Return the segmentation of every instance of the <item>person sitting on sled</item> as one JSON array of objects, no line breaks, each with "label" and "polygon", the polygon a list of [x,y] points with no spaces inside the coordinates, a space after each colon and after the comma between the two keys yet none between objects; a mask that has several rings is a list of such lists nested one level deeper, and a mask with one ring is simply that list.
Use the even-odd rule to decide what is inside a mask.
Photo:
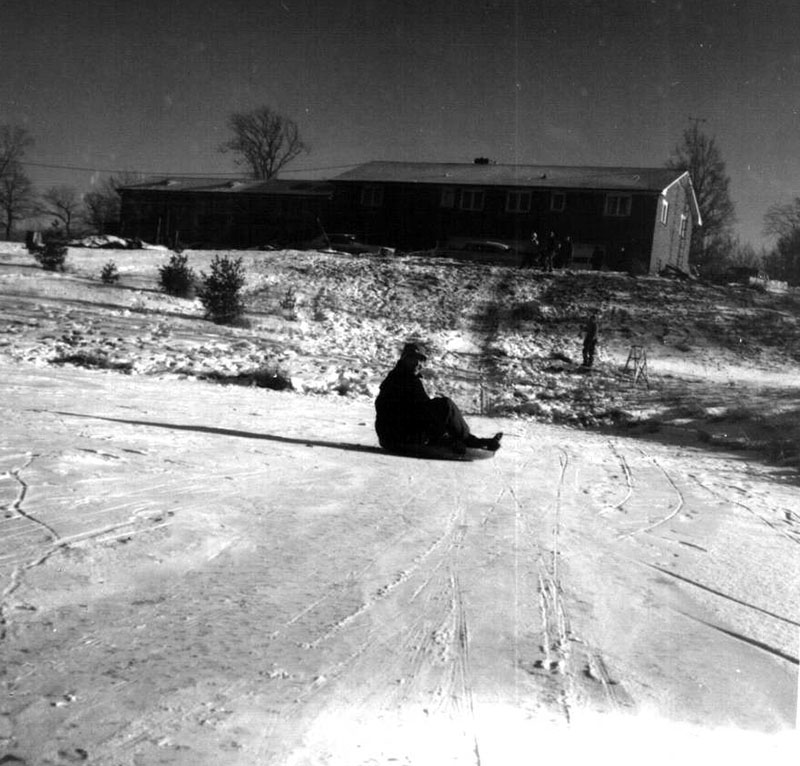
[{"label": "person sitting on sled", "polygon": [[384,449],[394,450],[427,445],[443,445],[451,447],[456,454],[464,454],[467,448],[494,451],[499,449],[503,433],[499,432],[490,438],[479,438],[473,435],[457,405],[445,396],[429,397],[420,378],[421,363],[427,359],[419,343],[409,342],[404,346],[399,360],[381,384],[379,393],[375,402],[376,414],[375,428],[381,445]]}]

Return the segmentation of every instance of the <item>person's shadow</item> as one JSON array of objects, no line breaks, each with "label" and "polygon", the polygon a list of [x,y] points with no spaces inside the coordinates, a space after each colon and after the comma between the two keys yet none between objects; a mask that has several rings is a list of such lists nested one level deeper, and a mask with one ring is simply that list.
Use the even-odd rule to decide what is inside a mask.
[{"label": "person's shadow", "polygon": [[344,442],[340,442],[287,437],[283,436],[207,426],[178,424],[141,420],[125,419],[63,411],[52,411],[58,415],[116,422],[131,425],[139,425],[151,427],[205,433],[216,435],[271,441],[280,443],[297,444],[312,447],[322,447],[384,455],[391,454],[377,446],[366,445]]}]

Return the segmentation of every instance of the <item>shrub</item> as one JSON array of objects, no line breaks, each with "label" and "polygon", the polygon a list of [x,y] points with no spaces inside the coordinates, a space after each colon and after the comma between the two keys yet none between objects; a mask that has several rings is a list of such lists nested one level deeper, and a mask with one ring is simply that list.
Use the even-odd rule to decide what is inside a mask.
[{"label": "shrub", "polygon": [[53,364],[61,365],[68,364],[86,368],[114,370],[124,372],[131,372],[133,368],[133,362],[116,360],[109,358],[105,352],[96,350],[79,350],[72,353],[64,353],[50,359],[49,361]]},{"label": "shrub", "polygon": [[173,253],[166,265],[159,267],[160,286],[167,294],[179,297],[186,297],[190,296],[194,287],[195,279],[194,273],[187,263],[188,256],[178,253]]},{"label": "shrub", "polygon": [[336,296],[329,290],[325,287],[321,287],[314,297],[312,303],[313,317],[315,321],[324,321],[330,318],[337,308]]},{"label": "shrub", "polygon": [[115,263],[112,261],[108,261],[103,267],[100,275],[101,279],[104,284],[114,284],[119,280],[120,276]]},{"label": "shrub", "polygon": [[246,386],[252,386],[280,391],[295,388],[288,373],[276,364],[269,363],[255,369],[231,375],[217,372],[212,372],[201,375],[201,379],[208,380],[224,384],[232,384]]},{"label": "shrub", "polygon": [[54,271],[58,270],[63,271],[65,267],[65,263],[67,252],[67,246],[60,241],[52,240],[45,243],[44,247],[40,250],[34,253],[34,257],[42,266],[44,270]]},{"label": "shrub", "polygon": [[244,311],[244,306],[241,296],[241,290],[245,282],[245,273],[241,258],[231,259],[225,256],[216,256],[211,264],[211,274],[201,273],[203,283],[198,294],[205,309],[207,318],[218,324],[230,324],[240,318]]}]

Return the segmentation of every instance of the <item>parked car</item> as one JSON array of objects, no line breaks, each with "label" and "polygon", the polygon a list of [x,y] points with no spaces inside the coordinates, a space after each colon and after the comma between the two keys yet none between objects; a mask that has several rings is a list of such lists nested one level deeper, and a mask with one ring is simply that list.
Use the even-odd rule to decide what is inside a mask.
[{"label": "parked car", "polygon": [[395,252],[394,248],[377,245],[367,244],[359,241],[356,235],[348,233],[333,233],[326,235],[321,235],[304,246],[308,249],[327,249],[354,254],[368,254],[391,255]]},{"label": "parked car", "polygon": [[517,251],[509,245],[498,241],[479,239],[460,241],[454,240],[436,248],[435,254],[440,256],[465,259],[482,262],[512,264],[518,257]]},{"label": "parked car", "polygon": [[489,240],[478,240],[466,242],[461,249],[469,252],[492,253],[498,253],[503,254],[512,252],[512,248],[508,245],[503,243]]}]

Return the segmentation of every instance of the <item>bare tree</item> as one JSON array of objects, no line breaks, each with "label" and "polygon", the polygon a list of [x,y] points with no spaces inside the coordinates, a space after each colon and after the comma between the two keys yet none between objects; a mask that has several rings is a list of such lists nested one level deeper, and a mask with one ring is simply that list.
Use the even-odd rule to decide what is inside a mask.
[{"label": "bare tree", "polygon": [[250,112],[233,113],[229,118],[227,124],[235,136],[219,146],[219,150],[224,153],[231,152],[235,155],[235,165],[246,167],[252,179],[267,180],[277,175],[282,168],[302,153],[310,150],[309,146],[302,141],[296,123],[265,105]]},{"label": "bare tree", "polygon": [[785,280],[794,285],[800,284],[800,197],[795,197],[792,201],[783,204],[775,203],[768,208],[764,216],[763,233],[767,236],[774,236],[776,240],[774,246],[765,259],[768,272],[773,278]]},{"label": "bare tree", "polygon": [[81,196],[74,187],[62,185],[50,187],[42,194],[40,207],[38,213],[51,216],[62,225],[67,239],[72,236],[73,226],[83,213],[83,201]]},{"label": "bare tree", "polygon": [[110,176],[99,182],[96,187],[84,195],[85,217],[87,224],[96,232],[100,234],[118,234],[120,219],[120,196],[118,190],[122,187],[139,183],[143,180],[141,174],[125,171],[116,175]]},{"label": "bare tree", "polygon": [[727,236],[736,220],[734,206],[729,193],[730,179],[715,138],[709,137],[698,129],[698,121],[694,120],[692,126],[684,131],[681,142],[676,146],[666,164],[668,168],[689,171],[697,198],[703,225],[693,228],[690,249],[690,260],[693,265],[702,267],[703,263]]},{"label": "bare tree", "polygon": [[774,247],[765,257],[764,262],[769,276],[774,279],[784,280],[793,285],[800,285],[800,228],[794,228],[781,235],[778,239]]},{"label": "bare tree", "polygon": [[13,172],[22,160],[26,152],[35,143],[26,128],[2,123],[0,127],[0,179],[4,178],[7,173]]},{"label": "bare tree", "polygon": [[774,203],[768,208],[764,216],[763,227],[764,236],[774,236],[779,239],[789,236],[794,232],[800,229],[800,197],[795,197],[791,202],[782,204]]},{"label": "bare tree", "polygon": [[6,241],[11,239],[16,223],[30,217],[35,214],[37,201],[36,195],[33,184],[18,164],[13,163],[0,180],[0,220],[4,228]]}]

